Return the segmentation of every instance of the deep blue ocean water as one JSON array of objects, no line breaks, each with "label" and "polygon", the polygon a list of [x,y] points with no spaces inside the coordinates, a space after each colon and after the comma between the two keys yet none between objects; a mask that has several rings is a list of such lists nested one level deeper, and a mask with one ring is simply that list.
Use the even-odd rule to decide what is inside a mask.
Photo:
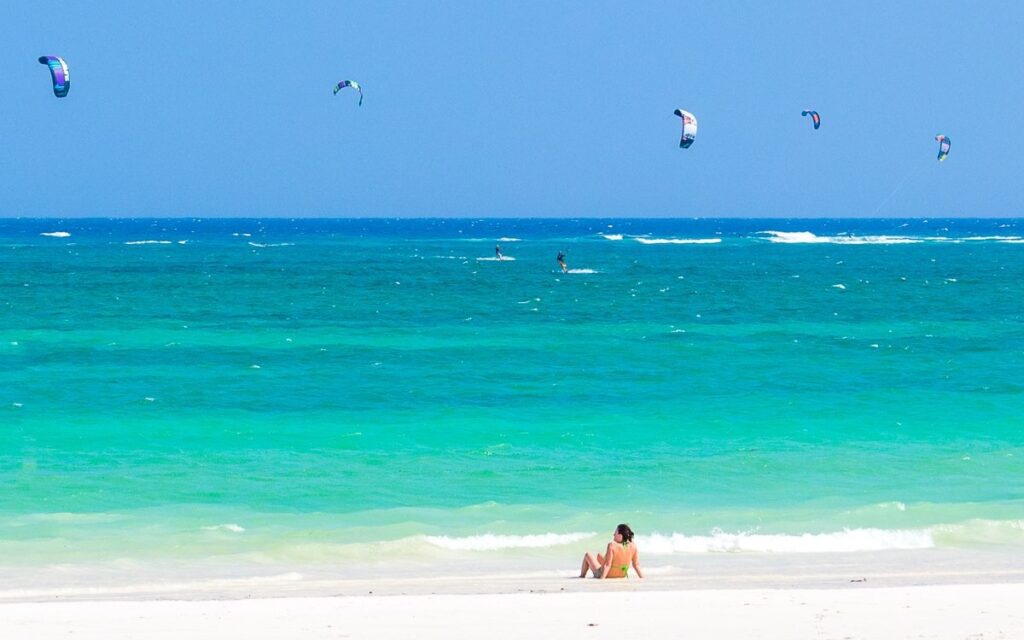
[{"label": "deep blue ocean water", "polygon": [[[394,544],[393,554],[559,548],[629,521],[647,549],[662,554],[1024,545],[1024,220],[311,219],[51,220],[9,219],[0,223],[0,562],[34,564],[132,559],[209,558],[245,552],[250,558],[319,562],[343,558],[352,540]],[[554,259],[565,252],[568,274]]]}]

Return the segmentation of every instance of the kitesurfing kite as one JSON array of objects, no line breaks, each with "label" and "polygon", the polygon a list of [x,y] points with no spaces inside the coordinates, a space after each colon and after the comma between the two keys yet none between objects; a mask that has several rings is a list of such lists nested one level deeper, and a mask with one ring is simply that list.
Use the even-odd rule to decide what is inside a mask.
[{"label": "kitesurfing kite", "polygon": [[935,136],[935,140],[939,142],[939,149],[937,159],[940,162],[944,161],[948,155],[950,150],[951,144],[950,137],[940,134]]},{"label": "kitesurfing kite", "polygon": [[694,141],[697,133],[697,118],[691,113],[681,109],[675,109],[674,114],[682,119],[682,132],[679,146],[684,149],[689,148]]},{"label": "kitesurfing kite", "polygon": [[358,82],[350,80],[343,80],[337,84],[333,90],[335,95],[342,89],[347,87],[351,87],[355,89],[359,92],[360,97],[359,102],[359,106],[361,106],[363,99],[363,94],[360,86]]},{"label": "kitesurfing kite", "polygon": [[813,123],[813,127],[816,131],[820,127],[821,121],[820,115],[816,111],[810,110],[804,110],[801,112],[802,116],[811,116]]},{"label": "kitesurfing kite", "polygon": [[68,66],[62,58],[55,56],[42,56],[38,58],[38,62],[48,66],[51,74],[54,94],[57,98],[62,98],[67,96],[70,86]]}]

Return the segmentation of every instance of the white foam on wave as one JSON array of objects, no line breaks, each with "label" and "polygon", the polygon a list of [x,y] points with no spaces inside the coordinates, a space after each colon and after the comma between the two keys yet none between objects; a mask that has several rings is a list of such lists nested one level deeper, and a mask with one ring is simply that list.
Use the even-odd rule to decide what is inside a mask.
[{"label": "white foam on wave", "polygon": [[120,521],[124,516],[115,513],[95,512],[78,513],[66,512],[40,512],[38,513],[30,513],[19,516],[15,516],[15,521],[22,520],[29,522],[47,522],[83,524],[106,523]]},{"label": "white foam on wave", "polygon": [[671,244],[715,244],[723,242],[721,238],[655,238],[635,237],[634,240],[642,244],[648,245]]},{"label": "white foam on wave", "polygon": [[937,525],[931,528],[940,545],[959,546],[963,544],[975,544],[979,543],[1017,546],[1024,542],[1024,520],[1006,520],[972,519],[967,521],[955,524]]},{"label": "white foam on wave", "polygon": [[250,241],[247,245],[258,248],[277,247],[294,246],[294,243],[256,243]]},{"label": "white foam on wave", "polygon": [[872,244],[890,245],[893,244],[918,244],[934,239],[930,238],[925,238],[902,236],[893,236],[879,235],[877,236],[841,236],[829,237],[828,242],[836,244],[863,245]]},{"label": "white foam on wave", "polygon": [[585,268],[579,268],[575,269],[568,269],[565,273],[572,274],[596,274],[601,272],[593,269]]},{"label": "white foam on wave", "polygon": [[705,536],[691,536],[675,533],[670,535],[654,534],[647,536],[638,536],[637,543],[644,552],[663,555],[678,554],[756,552],[763,553],[824,553],[878,551],[894,549],[923,549],[936,547],[931,530],[888,530],[867,528],[863,529],[845,529],[837,532],[814,534],[761,534],[748,532],[728,533],[717,529]]},{"label": "white foam on wave", "polygon": [[492,261],[496,262],[515,261],[515,258],[510,256],[503,256],[502,258],[494,257],[477,257],[476,260],[479,261]]},{"label": "white foam on wave", "polygon": [[960,240],[969,241],[985,241],[1008,242],[1020,242],[1024,241],[1024,238],[1017,236],[1000,236],[971,236],[960,238]]},{"label": "white foam on wave", "polygon": [[246,531],[244,527],[234,523],[229,523],[225,524],[208,526],[203,526],[201,530],[212,531],[227,531],[235,533],[241,533]]},{"label": "white foam on wave", "polygon": [[127,241],[123,243],[126,245],[147,245],[151,244],[168,245],[173,243],[169,240],[140,240],[138,241]]},{"label": "white foam on wave", "polygon": [[53,232],[44,232],[39,234],[42,236],[48,237],[63,238],[69,237],[72,235],[68,232],[64,231],[57,231]]},{"label": "white foam on wave", "polygon": [[537,548],[548,548],[573,543],[593,537],[597,533],[591,532],[575,532],[564,534],[550,533],[518,536],[514,535],[486,534],[463,537],[433,536],[424,536],[423,539],[430,544],[445,549],[459,551],[490,551],[508,549]]},{"label": "white foam on wave", "polygon": [[809,231],[787,232],[769,230],[757,233],[762,238],[774,243],[793,244],[804,244],[808,243],[823,244],[913,244],[925,242],[928,238],[904,236],[875,235],[865,236],[840,235],[832,236],[819,236]]},{"label": "white foam on wave", "polygon": [[768,241],[779,243],[810,243],[827,242],[827,239],[821,238],[810,232],[791,232],[769,231],[758,232],[759,235],[767,236]]},{"label": "white foam on wave", "polygon": [[894,509],[898,511],[904,512],[908,509],[905,503],[900,501],[888,501],[890,502],[877,503],[876,507],[883,509]]},{"label": "white foam on wave", "polygon": [[830,236],[820,236],[808,231],[786,232],[769,230],[756,233],[758,237],[774,243],[791,244],[833,244],[856,245],[879,244],[883,245],[894,244],[947,243],[980,242],[1024,243],[1024,237],[1018,236],[968,236],[962,237],[930,236],[882,235],[852,235],[842,234]]},{"label": "white foam on wave", "polygon": [[619,241],[623,240],[623,234],[598,234],[602,237],[608,240],[615,241]]},{"label": "white foam on wave", "polygon": [[499,242],[520,242],[521,240],[520,238],[512,237],[501,237],[496,240]]},{"label": "white foam on wave", "polygon": [[845,290],[846,288],[844,284],[840,283],[838,284],[831,285],[833,286],[831,287],[836,288],[840,290]]}]

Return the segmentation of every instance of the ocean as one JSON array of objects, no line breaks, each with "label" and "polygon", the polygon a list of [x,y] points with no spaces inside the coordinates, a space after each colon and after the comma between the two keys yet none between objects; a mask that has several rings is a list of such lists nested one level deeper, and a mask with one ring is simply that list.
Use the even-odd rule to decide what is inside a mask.
[{"label": "ocean", "polygon": [[[470,568],[490,558],[540,557],[576,569],[579,548],[599,548],[619,521],[632,524],[648,564],[671,564],[702,553],[774,554],[943,548],[1024,550],[1024,220],[964,219],[5,219],[0,231],[0,565],[23,568],[112,563],[201,563],[351,566],[368,573],[383,559],[425,567],[451,561]],[[554,258],[566,254],[567,274]]]}]

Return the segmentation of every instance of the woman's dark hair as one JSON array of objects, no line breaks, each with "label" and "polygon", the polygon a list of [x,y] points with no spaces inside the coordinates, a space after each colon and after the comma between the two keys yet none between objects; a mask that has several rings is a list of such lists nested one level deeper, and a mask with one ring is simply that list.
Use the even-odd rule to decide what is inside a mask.
[{"label": "woman's dark hair", "polygon": [[616,526],[616,533],[621,535],[624,543],[633,541],[634,533],[628,524],[623,523]]}]

